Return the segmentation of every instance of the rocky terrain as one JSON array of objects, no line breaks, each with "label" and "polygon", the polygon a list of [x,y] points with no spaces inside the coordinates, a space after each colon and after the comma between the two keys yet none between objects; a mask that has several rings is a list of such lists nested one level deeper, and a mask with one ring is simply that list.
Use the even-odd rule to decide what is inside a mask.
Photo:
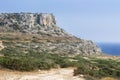
[{"label": "rocky terrain", "polygon": [[25,53],[27,53],[27,51],[32,49],[33,51],[40,52],[44,52],[58,54],[74,54],[91,55],[101,55],[102,53],[101,49],[95,44],[92,41],[86,40],[81,39],[74,36],[68,33],[64,30],[59,27],[58,26],[55,17],[52,15],[54,14],[40,13],[41,14],[37,13],[1,13],[0,16],[0,39],[3,43],[3,44],[7,49],[7,47],[18,48]]}]

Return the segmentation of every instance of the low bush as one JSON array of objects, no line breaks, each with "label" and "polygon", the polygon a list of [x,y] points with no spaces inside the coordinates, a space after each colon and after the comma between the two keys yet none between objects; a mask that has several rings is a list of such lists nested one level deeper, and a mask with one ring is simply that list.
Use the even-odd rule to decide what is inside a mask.
[{"label": "low bush", "polygon": [[78,75],[81,74],[91,77],[91,80],[94,78],[97,79],[95,78],[99,79],[103,77],[111,77],[120,78],[120,63],[119,61],[111,60],[94,59],[87,57],[76,56],[74,57],[69,57],[65,55],[63,56],[64,55],[53,54],[49,54],[46,52],[38,53],[40,52],[35,52],[31,50],[28,51],[28,53],[23,53],[20,49],[16,48],[13,48],[9,47],[4,49],[0,52],[6,57],[0,57],[0,66],[14,70],[25,71],[38,70],[36,69],[44,70],[48,70],[52,68],[56,68],[59,67],[63,68],[70,67],[76,67],[78,68],[74,70],[74,75]]},{"label": "low bush", "polygon": [[3,55],[4,53],[5,58],[4,56],[2,62],[1,60],[1,65],[6,68],[12,69],[12,70],[27,71],[39,69],[44,70],[48,70],[52,68],[57,68],[58,66],[58,65],[63,68],[67,67],[74,66],[74,62],[69,61],[69,57],[59,55],[55,54],[49,54],[45,52],[39,53],[40,52],[35,52],[31,50],[29,50],[29,52],[25,54],[19,50],[18,49],[10,48],[6,48],[0,52],[2,52]]},{"label": "low bush", "polygon": [[1,64],[3,67],[8,68],[14,70],[26,71],[30,71],[35,69],[36,67],[34,65],[34,61],[30,59],[26,58],[16,58],[4,57]]},{"label": "low bush", "polygon": [[89,62],[88,60],[88,62],[86,61],[87,62],[83,61],[85,62],[83,65],[82,61],[77,68],[78,69],[74,70],[74,75],[77,75],[82,74],[91,76],[100,79],[98,78],[107,77],[111,77],[120,78],[120,66],[119,62],[118,62],[114,60],[105,60],[97,59]]}]

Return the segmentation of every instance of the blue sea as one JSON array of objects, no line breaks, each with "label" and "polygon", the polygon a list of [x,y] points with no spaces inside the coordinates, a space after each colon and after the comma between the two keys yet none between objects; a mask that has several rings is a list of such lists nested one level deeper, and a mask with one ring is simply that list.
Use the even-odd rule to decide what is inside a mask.
[{"label": "blue sea", "polygon": [[103,53],[110,54],[111,55],[120,56],[120,43],[97,43],[98,46],[102,49]]}]

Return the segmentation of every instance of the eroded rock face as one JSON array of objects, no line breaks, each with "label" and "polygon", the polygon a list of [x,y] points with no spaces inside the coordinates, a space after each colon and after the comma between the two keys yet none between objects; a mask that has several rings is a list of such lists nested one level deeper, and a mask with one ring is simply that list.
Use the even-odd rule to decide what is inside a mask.
[{"label": "eroded rock face", "polygon": [[0,51],[5,48],[5,47],[2,42],[1,40],[0,42]]},{"label": "eroded rock face", "polygon": [[[54,18],[53,14],[41,13],[40,14],[36,13],[1,13],[0,16],[0,32],[9,32],[13,33],[18,32],[28,34],[33,36],[34,35],[38,37],[33,37],[32,42],[31,40],[29,44],[27,43],[25,44],[19,43],[19,47],[23,47],[24,45],[24,48],[32,49],[36,51],[42,52],[43,51],[47,51],[48,53],[65,54],[74,54],[91,55],[101,55],[102,53],[101,49],[95,44],[91,41],[84,40],[71,35],[70,34],[66,32],[62,29],[57,26],[55,16]],[[16,44],[13,46],[18,46],[18,44]],[[10,46],[8,45],[7,45],[5,46]]]},{"label": "eroded rock face", "polygon": [[54,16],[51,14],[52,15],[48,14],[40,14],[42,15],[38,17],[39,22],[41,26],[49,26],[50,28],[50,26],[54,27],[56,25],[56,21]]},{"label": "eroded rock face", "polygon": [[66,36],[69,34],[67,33],[62,29],[58,27],[57,28],[55,17],[51,14],[43,13],[45,14],[40,13],[42,14],[33,13],[35,14],[31,13],[2,13],[4,14],[0,14],[0,26],[4,26],[9,28],[8,31],[15,31],[15,30],[26,33],[37,34],[47,35],[56,36]]}]

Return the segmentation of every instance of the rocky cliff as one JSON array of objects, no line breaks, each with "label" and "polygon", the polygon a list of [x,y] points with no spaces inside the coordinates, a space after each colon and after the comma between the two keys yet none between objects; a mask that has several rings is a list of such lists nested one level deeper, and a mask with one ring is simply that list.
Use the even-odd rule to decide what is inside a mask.
[{"label": "rocky cliff", "polygon": [[66,36],[69,34],[67,33],[62,29],[57,26],[56,23],[55,17],[51,14],[45,14],[47,13],[42,14],[41,12],[41,14],[37,14],[36,12],[36,14],[28,13],[10,13],[12,14],[6,13],[2,13],[4,14],[0,14],[0,26],[4,26],[9,28],[8,31],[13,31],[17,30],[24,33],[39,34],[41,35],[39,36],[49,35],[54,36],[58,36],[56,37],[61,36]]},{"label": "rocky cliff", "polygon": [[[5,46],[10,47],[16,47],[20,49],[22,49],[23,52],[27,52],[27,50],[31,49],[38,52],[56,53],[57,54],[74,54],[91,55],[101,55],[102,53],[100,48],[95,44],[91,41],[84,40],[71,35],[62,29],[58,27],[57,23],[56,25],[56,20],[53,14],[39,13],[41,14],[35,13],[1,13],[0,16],[0,40],[3,41]],[[14,44],[7,44],[9,43],[13,42],[12,43]]]}]

